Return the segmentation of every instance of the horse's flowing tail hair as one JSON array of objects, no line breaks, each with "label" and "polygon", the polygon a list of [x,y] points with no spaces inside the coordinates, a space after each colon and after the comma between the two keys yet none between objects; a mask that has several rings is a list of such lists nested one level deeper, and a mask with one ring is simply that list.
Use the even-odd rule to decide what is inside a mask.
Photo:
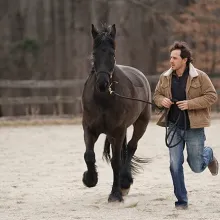
[{"label": "horse's flowing tail hair", "polygon": [[107,137],[107,135],[105,140],[103,154],[103,159],[105,159],[107,163],[110,163],[111,159],[110,148],[110,143]]},{"label": "horse's flowing tail hair", "polygon": [[[131,166],[131,170],[132,174],[136,174],[140,172],[140,170],[143,170],[143,166],[142,168],[141,164],[145,164],[149,162],[149,159],[144,158],[140,158],[134,155],[133,154],[132,158],[130,166]],[[108,137],[106,137],[104,145],[103,155],[103,159],[105,159],[109,164],[111,161],[111,145],[109,139],[108,141]],[[127,155],[127,138],[125,135],[125,137],[122,148],[121,155],[122,165],[126,163]]]}]

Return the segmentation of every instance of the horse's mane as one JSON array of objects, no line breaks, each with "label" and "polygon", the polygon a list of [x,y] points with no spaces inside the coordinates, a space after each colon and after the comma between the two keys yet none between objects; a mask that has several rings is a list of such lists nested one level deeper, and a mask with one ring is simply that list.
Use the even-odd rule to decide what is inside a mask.
[{"label": "horse's mane", "polygon": [[115,49],[115,40],[112,38],[111,33],[111,26],[109,26],[106,24],[102,24],[102,25],[101,29],[100,29],[98,34],[94,41],[94,48],[97,48],[101,43],[106,42],[110,44],[113,49]]}]

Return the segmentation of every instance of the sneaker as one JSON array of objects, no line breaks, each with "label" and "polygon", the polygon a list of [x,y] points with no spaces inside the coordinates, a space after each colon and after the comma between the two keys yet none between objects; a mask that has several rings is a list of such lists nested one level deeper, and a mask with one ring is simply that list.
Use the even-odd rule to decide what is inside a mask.
[{"label": "sneaker", "polygon": [[184,210],[188,209],[188,203],[183,201],[179,201],[175,202],[175,208],[179,210]]},{"label": "sneaker", "polygon": [[212,175],[215,176],[218,174],[218,169],[219,167],[217,159],[213,156],[213,161],[208,164],[208,167]]}]

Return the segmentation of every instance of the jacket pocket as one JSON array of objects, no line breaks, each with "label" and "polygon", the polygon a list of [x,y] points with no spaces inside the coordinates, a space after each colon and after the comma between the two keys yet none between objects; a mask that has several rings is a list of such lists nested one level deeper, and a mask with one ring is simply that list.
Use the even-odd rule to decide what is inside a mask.
[{"label": "jacket pocket", "polygon": [[194,98],[198,97],[202,95],[202,90],[200,82],[196,81],[197,82],[192,82],[191,86],[190,84],[189,92],[189,96],[191,99]]},{"label": "jacket pocket", "polygon": [[168,98],[172,98],[170,96],[170,88],[168,84],[167,83],[163,83],[161,86],[163,91],[164,96]]}]

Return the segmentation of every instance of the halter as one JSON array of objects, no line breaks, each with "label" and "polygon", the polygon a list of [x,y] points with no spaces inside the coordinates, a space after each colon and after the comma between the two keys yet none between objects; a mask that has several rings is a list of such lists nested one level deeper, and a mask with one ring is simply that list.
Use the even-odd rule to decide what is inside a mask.
[{"label": "halter", "polygon": [[116,81],[112,81],[113,74],[115,69],[116,61],[115,57],[114,55],[114,59],[115,61],[114,66],[111,72],[101,71],[97,72],[94,66],[93,67],[96,74],[103,73],[105,73],[109,75],[110,81],[109,87],[108,90],[111,95],[113,91],[111,88],[112,84],[115,83],[119,83]]}]

